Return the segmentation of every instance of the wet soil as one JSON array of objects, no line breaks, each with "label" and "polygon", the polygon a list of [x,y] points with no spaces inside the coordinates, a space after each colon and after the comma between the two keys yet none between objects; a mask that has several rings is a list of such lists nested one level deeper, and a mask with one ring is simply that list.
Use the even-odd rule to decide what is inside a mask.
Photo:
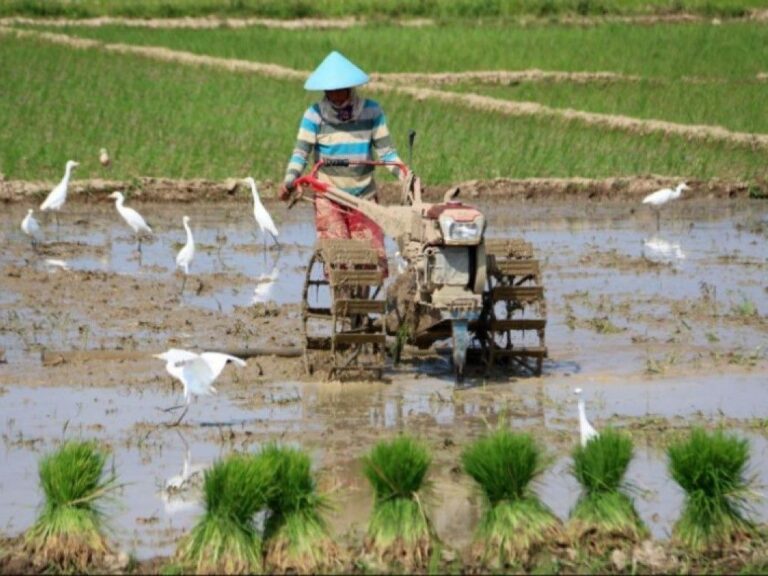
[{"label": "wet soil", "polygon": [[[0,216],[0,350],[0,411],[4,452],[0,453],[0,524],[9,538],[24,532],[33,522],[41,496],[37,481],[38,458],[69,437],[96,438],[112,449],[116,470],[125,487],[109,513],[117,546],[144,561],[171,554],[200,511],[199,486],[201,469],[233,450],[255,450],[273,439],[301,446],[312,455],[321,488],[331,494],[333,532],[352,547],[361,541],[371,508],[371,493],[360,471],[360,458],[376,441],[406,431],[425,439],[434,453],[429,508],[439,537],[459,556],[468,548],[480,511],[480,497],[458,467],[461,450],[472,439],[499,423],[531,431],[554,458],[536,490],[562,520],[578,498],[578,486],[569,472],[569,453],[578,437],[573,387],[584,388],[589,416],[598,429],[609,424],[631,430],[637,450],[629,471],[638,510],[657,542],[665,541],[680,510],[682,494],[666,473],[664,447],[692,425],[725,426],[751,439],[754,472],[760,483],[768,482],[768,401],[766,344],[768,331],[768,204],[759,200],[692,197],[667,206],[658,232],[654,214],[634,200],[530,200],[521,194],[503,202],[479,191],[475,202],[489,216],[488,237],[520,236],[532,242],[543,267],[547,301],[549,358],[539,379],[508,369],[472,371],[467,387],[456,389],[443,343],[426,355],[407,354],[403,364],[387,368],[384,381],[323,382],[322,374],[306,377],[300,357],[258,356],[241,369],[229,365],[218,382],[219,395],[194,402],[179,428],[165,427],[176,416],[161,410],[180,402],[182,392],[152,355],[172,346],[192,349],[295,348],[300,345],[300,287],[315,237],[310,208],[266,202],[280,229],[281,250],[267,247],[251,218],[249,199],[244,193],[225,194],[227,202],[146,202],[138,194],[127,202],[146,216],[156,233],[139,254],[131,231],[101,194],[76,194],[61,212],[58,234],[54,217],[40,218],[46,239],[36,253],[18,227],[28,202],[9,202]],[[185,240],[181,217],[189,214],[198,250],[183,294],[173,258]],[[761,501],[755,508],[756,520],[766,522],[768,507]],[[182,490],[170,490],[186,467],[189,475]],[[51,351],[82,351],[80,356],[55,358]]]}]

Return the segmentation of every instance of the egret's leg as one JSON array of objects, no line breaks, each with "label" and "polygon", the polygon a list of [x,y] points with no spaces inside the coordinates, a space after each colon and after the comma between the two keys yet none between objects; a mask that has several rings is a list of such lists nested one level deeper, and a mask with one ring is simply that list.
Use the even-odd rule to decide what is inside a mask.
[{"label": "egret's leg", "polygon": [[187,404],[179,417],[176,421],[169,425],[170,427],[178,426],[186,414],[189,408],[189,404]]},{"label": "egret's leg", "polygon": [[657,228],[657,232],[661,231],[660,230],[660,210],[657,210],[656,212]]},{"label": "egret's leg", "polygon": [[270,234],[274,242],[274,245],[278,247],[279,250],[281,247],[281,245],[276,235],[274,235],[271,231]]},{"label": "egret's leg", "polygon": [[183,295],[183,294],[187,279],[187,275],[185,274],[184,273],[183,280],[181,286],[180,293],[179,291],[179,296]]},{"label": "egret's leg", "polygon": [[179,404],[181,405],[177,405],[162,409],[163,412],[171,412],[187,406],[186,404]]},{"label": "egret's leg", "polygon": [[59,218],[58,211],[56,211],[54,212],[56,224],[56,228],[57,242],[59,239]]}]

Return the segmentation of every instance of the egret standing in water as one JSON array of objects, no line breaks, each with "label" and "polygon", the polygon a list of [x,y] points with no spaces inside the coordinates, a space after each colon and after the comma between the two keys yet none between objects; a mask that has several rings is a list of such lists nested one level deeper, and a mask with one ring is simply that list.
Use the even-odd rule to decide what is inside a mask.
[{"label": "egret standing in water", "polygon": [[61,181],[52,190],[40,206],[40,211],[54,211],[56,219],[57,233],[59,226],[59,220],[58,213],[66,201],[69,183],[73,169],[80,165],[75,160],[68,160],[65,166],[65,173]]},{"label": "egret standing in water", "polygon": [[682,182],[674,189],[667,188],[661,189],[647,196],[643,199],[642,203],[650,205],[656,211],[657,227],[657,232],[660,228],[660,210],[662,206],[672,200],[679,198],[684,190],[690,190],[686,183]]},{"label": "egret standing in water", "polygon": [[26,216],[24,218],[21,223],[21,229],[30,238],[32,246],[36,252],[38,242],[42,241],[42,232],[37,221],[33,215],[34,209],[29,209]]},{"label": "egret standing in water", "polygon": [[117,191],[109,195],[109,198],[116,199],[116,207],[119,214],[132,229],[136,237],[137,243],[137,249],[141,257],[141,250],[142,252],[141,241],[143,235],[151,235],[153,232],[142,216],[134,209],[124,206],[124,196],[121,192]]},{"label": "egret standing in water", "polygon": [[184,407],[182,414],[171,426],[177,426],[186,414],[188,410],[193,396],[209,396],[217,392],[213,385],[227,363],[231,361],[241,367],[246,367],[246,361],[231,355],[214,352],[204,352],[200,354],[181,349],[171,349],[153,357],[166,361],[166,369],[168,373],[182,383],[184,391],[185,404],[167,409],[168,411]]},{"label": "egret standing in water", "polygon": [[183,293],[189,271],[189,267],[195,255],[195,245],[191,229],[189,225],[190,218],[186,214],[183,218],[183,225],[186,231],[187,242],[177,255],[176,260],[176,264],[177,268],[181,268],[184,272],[184,276],[180,292],[180,296]]},{"label": "egret standing in water", "polygon": [[585,408],[585,403],[581,395],[583,390],[580,388],[575,388],[574,391],[578,398],[578,410],[579,418],[580,438],[581,446],[585,447],[591,439],[598,437],[599,433],[595,429],[590,423],[587,418]]},{"label": "egret standing in water", "polygon": [[243,181],[248,184],[251,188],[253,199],[253,209],[254,217],[264,237],[265,247],[266,250],[266,233],[268,232],[273,238],[275,245],[279,246],[278,235],[278,231],[271,216],[262,203],[258,192],[255,180],[251,177],[246,177]]}]

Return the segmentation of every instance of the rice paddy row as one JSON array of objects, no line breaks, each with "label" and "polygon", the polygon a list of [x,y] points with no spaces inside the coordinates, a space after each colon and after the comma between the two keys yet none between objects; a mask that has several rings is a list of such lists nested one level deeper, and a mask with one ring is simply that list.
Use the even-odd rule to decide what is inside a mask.
[{"label": "rice paddy row", "polygon": [[[95,158],[100,148],[107,147],[114,158],[109,177],[127,179],[147,175],[220,179],[251,173],[259,180],[279,181],[292,146],[299,116],[314,95],[304,93],[299,82],[273,79],[216,69],[180,66],[127,55],[106,54],[96,50],[79,50],[5,35],[0,38],[0,53],[7,64],[0,71],[0,80],[7,88],[0,97],[0,109],[8,121],[0,136],[0,162],[6,179],[57,179],[63,157],[81,160],[80,175],[85,178],[105,175]],[[699,178],[758,179],[766,176],[763,151],[712,142],[691,142],[682,137],[657,134],[637,135],[555,119],[502,117],[493,112],[469,110],[459,105],[416,100],[388,93],[382,97],[395,138],[413,128],[419,133],[414,166],[428,184],[446,184],[464,180],[503,177],[599,177],[656,173]]]},{"label": "rice paddy row", "polygon": [[[232,453],[205,470],[202,494],[204,511],[190,531],[182,537],[164,572],[229,573],[288,572],[292,573],[451,570],[471,569],[528,571],[543,565],[569,571],[566,550],[575,550],[595,566],[623,571],[616,563],[617,553],[632,555],[634,548],[650,534],[635,510],[631,495],[632,485],[624,477],[634,451],[630,435],[609,428],[573,450],[571,471],[580,484],[582,494],[564,524],[535,493],[535,483],[550,462],[548,455],[529,433],[512,432],[501,426],[469,444],[461,454],[461,470],[475,481],[484,503],[471,549],[445,562],[446,543],[439,542],[430,520],[428,501],[431,454],[425,445],[406,434],[376,444],[363,458],[363,473],[373,487],[373,507],[364,541],[347,551],[334,540],[325,517],[331,506],[328,496],[319,492],[308,455],[300,449],[270,444],[255,453]],[[685,492],[684,508],[673,528],[670,545],[697,562],[724,555],[737,543],[742,560],[766,564],[766,557],[745,552],[763,549],[764,532],[750,517],[753,479],[748,476],[750,455],[748,441],[724,432],[695,428],[667,448],[670,475]],[[96,569],[113,548],[104,534],[108,524],[102,502],[119,488],[115,471],[106,469],[108,453],[93,442],[69,441],[40,461],[39,474],[45,500],[40,517],[23,536],[20,553],[31,554],[38,570],[81,571]]]}]

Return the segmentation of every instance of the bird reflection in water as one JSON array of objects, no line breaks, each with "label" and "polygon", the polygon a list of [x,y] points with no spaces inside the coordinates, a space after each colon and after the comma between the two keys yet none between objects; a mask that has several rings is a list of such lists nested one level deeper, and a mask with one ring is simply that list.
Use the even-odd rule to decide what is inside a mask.
[{"label": "bird reflection in water", "polygon": [[643,241],[643,255],[646,259],[669,261],[675,261],[684,260],[686,256],[679,243],[674,242],[670,242],[657,235],[655,235],[650,238]]}]

